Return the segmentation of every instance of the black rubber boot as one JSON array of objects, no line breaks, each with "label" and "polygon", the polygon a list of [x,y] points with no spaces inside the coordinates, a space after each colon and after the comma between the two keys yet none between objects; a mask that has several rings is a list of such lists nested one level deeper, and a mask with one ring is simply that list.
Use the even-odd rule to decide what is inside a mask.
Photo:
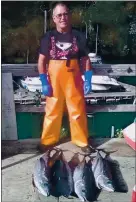
[{"label": "black rubber boot", "polygon": [[92,147],[88,145],[84,147],[81,147],[81,151],[87,154],[95,153],[96,152],[95,148]]},{"label": "black rubber boot", "polygon": [[51,145],[47,146],[42,144],[39,144],[37,147],[38,152],[42,154],[46,152],[47,150],[54,149],[52,148],[56,145]]}]

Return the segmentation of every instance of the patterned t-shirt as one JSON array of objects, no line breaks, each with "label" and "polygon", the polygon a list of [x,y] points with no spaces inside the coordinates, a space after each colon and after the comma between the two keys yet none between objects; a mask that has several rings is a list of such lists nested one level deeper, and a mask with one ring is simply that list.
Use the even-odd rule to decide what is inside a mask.
[{"label": "patterned t-shirt", "polygon": [[89,51],[86,44],[86,40],[84,35],[80,32],[72,29],[73,30],[69,33],[60,33],[56,30],[50,31],[45,34],[41,40],[41,43],[39,53],[44,55],[48,57],[49,61],[51,59],[58,60],[77,59],[79,59],[83,57],[88,55]]}]

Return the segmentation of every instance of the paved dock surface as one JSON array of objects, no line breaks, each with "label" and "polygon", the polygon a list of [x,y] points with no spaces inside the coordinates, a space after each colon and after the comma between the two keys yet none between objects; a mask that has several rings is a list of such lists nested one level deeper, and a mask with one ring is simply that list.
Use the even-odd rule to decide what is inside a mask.
[{"label": "paved dock surface", "polygon": [[[41,155],[37,153],[35,149],[28,148],[28,144],[26,150],[24,146],[24,150],[20,153],[12,156],[3,158],[2,163],[2,202],[77,202],[81,201],[77,198],[71,197],[68,199],[64,197],[56,198],[52,197],[48,197],[43,199],[39,199],[36,193],[33,188],[32,183],[32,174],[34,167],[35,162]],[[132,190],[134,186],[135,182],[135,152],[126,144],[124,139],[97,139],[94,144],[100,148],[104,148],[110,151],[115,150],[117,151],[111,154],[112,159],[116,159],[119,162],[121,171],[124,179],[128,186],[128,193],[115,193],[101,192],[98,198],[98,202],[131,202],[131,198]],[[73,153],[80,151],[76,146],[71,144],[70,141],[57,146],[65,150],[64,154],[67,160],[71,159]]]}]

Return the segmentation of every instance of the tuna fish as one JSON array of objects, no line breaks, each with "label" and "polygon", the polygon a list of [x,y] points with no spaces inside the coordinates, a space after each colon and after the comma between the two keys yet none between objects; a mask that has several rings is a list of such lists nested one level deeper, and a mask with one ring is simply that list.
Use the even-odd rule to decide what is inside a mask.
[{"label": "tuna fish", "polygon": [[109,165],[108,164],[108,163],[105,158],[103,158],[100,154],[100,152],[97,152],[97,155],[92,164],[92,170],[94,174],[96,185],[98,188],[106,191],[113,192],[114,190],[112,182],[112,177]]},{"label": "tuna fish", "polygon": [[60,153],[59,151],[55,151],[57,152],[51,157],[50,158],[50,154],[52,150],[48,150],[41,158],[36,161],[33,175],[32,176],[32,180],[33,186],[37,189],[39,193],[46,197],[50,195],[51,191],[51,168],[58,157],[59,157]]},{"label": "tuna fish", "polygon": [[96,188],[95,183],[94,177],[92,171],[90,164],[87,164],[85,158],[84,158],[82,162],[78,164],[79,165],[75,168],[73,177],[74,181],[74,188],[75,192],[81,201],[91,201],[95,200],[95,193],[97,192],[94,192]]},{"label": "tuna fish", "polygon": [[35,188],[36,188],[39,193],[47,197],[48,196],[50,195],[50,190],[51,186],[50,181],[50,169],[48,165],[49,157],[49,151],[46,153],[36,161],[34,170],[32,180],[33,180],[33,184]]},{"label": "tuna fish", "polygon": [[57,197],[58,197],[62,195],[66,197],[70,196],[70,195],[73,191],[73,182],[72,173],[70,168],[64,157],[63,152],[60,156],[60,157],[55,163],[52,168],[52,184],[54,188],[53,187],[53,192],[52,194]]},{"label": "tuna fish", "polygon": [[128,187],[126,182],[125,181],[121,172],[119,162],[116,160],[110,159],[112,158],[108,155],[107,157],[106,155],[106,159],[108,163],[111,170],[111,172],[113,180],[113,186],[116,192],[120,192],[127,193],[128,191]]}]

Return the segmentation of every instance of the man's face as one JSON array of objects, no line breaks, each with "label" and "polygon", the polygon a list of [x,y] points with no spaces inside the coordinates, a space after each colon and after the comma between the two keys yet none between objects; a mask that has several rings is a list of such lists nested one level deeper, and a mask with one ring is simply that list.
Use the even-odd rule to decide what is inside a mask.
[{"label": "man's face", "polygon": [[61,5],[59,5],[54,9],[53,16],[53,20],[57,27],[64,29],[68,27],[70,24],[70,14],[68,10],[65,6]]}]

